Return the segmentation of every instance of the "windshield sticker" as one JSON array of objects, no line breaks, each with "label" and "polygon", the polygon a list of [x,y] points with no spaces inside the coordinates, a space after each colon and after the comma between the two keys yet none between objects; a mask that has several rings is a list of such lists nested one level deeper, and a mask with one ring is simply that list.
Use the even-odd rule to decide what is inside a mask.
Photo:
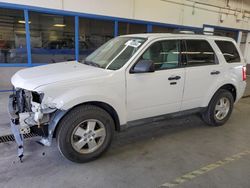
[{"label": "windshield sticker", "polygon": [[130,46],[136,48],[137,48],[142,44],[137,40],[130,40],[125,43],[126,46]]}]

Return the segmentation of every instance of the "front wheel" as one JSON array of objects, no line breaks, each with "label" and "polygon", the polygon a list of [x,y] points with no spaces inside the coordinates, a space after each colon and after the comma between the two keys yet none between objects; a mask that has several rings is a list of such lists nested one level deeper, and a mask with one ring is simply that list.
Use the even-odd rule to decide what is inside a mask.
[{"label": "front wheel", "polygon": [[79,106],[71,110],[62,120],[58,126],[57,135],[57,141],[58,147],[63,156],[72,161],[80,163],[87,162],[95,159],[105,152],[108,148],[111,142],[113,136],[114,128],[114,122],[111,116],[104,110],[96,106],[90,105],[85,105],[83,106]]},{"label": "front wheel", "polygon": [[208,125],[213,126],[220,126],[226,123],[228,119],[229,119],[233,109],[234,99],[230,91],[223,89],[218,90],[211,100],[205,112],[202,113],[202,117],[205,123],[206,122]]}]

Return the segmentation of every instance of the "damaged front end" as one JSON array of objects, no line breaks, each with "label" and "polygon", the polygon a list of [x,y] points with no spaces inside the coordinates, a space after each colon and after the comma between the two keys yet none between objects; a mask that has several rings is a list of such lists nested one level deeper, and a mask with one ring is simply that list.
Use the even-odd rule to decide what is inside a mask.
[{"label": "damaged front end", "polygon": [[9,97],[9,113],[11,121],[11,129],[16,141],[18,145],[18,155],[21,160],[23,156],[23,134],[31,133],[35,133],[43,137],[39,142],[43,145],[50,146],[52,141],[53,135],[54,130],[57,123],[57,115],[62,116],[63,112],[57,109],[55,105],[51,103],[44,104],[43,102],[44,94],[33,91],[30,91],[22,89],[16,89]]}]

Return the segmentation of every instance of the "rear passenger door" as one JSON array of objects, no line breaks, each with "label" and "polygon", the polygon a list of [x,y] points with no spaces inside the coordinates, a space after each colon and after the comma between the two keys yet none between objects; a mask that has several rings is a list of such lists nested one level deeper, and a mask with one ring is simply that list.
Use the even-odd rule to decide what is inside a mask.
[{"label": "rear passenger door", "polygon": [[185,64],[184,62],[186,76],[184,90],[183,100],[181,109],[184,110],[200,107],[202,106],[204,99],[208,96],[211,89],[217,82],[217,81],[222,74],[222,69],[219,63],[216,55],[211,45],[206,39],[198,40],[185,40],[186,47],[182,53],[185,55],[186,59]]}]

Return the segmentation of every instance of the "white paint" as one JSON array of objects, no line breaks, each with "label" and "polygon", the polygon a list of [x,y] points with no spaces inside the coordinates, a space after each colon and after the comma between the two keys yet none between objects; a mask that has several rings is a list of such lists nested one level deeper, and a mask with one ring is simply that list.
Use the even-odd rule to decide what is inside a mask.
[{"label": "white paint", "polygon": [[[184,69],[172,69],[168,70],[157,71],[153,73],[137,74],[131,74],[127,71],[127,107],[128,121],[130,121],[144,118],[151,117],[174,112],[180,111],[185,77],[185,73]],[[176,85],[170,85],[168,78],[174,76],[172,77],[179,76],[182,78],[178,80]]]},{"label": "white paint", "polygon": [[51,84],[62,81],[67,81],[71,80],[84,79],[92,78],[94,73],[96,78],[104,76],[106,76],[108,71],[106,71],[103,69],[94,69],[93,67],[84,65],[85,64],[78,63],[74,61],[70,61],[72,62],[57,63],[46,66],[34,67],[29,69],[25,69],[18,71],[18,73],[13,76],[11,81],[16,87],[21,88],[25,88],[28,90],[35,90],[35,89],[44,85]]}]

